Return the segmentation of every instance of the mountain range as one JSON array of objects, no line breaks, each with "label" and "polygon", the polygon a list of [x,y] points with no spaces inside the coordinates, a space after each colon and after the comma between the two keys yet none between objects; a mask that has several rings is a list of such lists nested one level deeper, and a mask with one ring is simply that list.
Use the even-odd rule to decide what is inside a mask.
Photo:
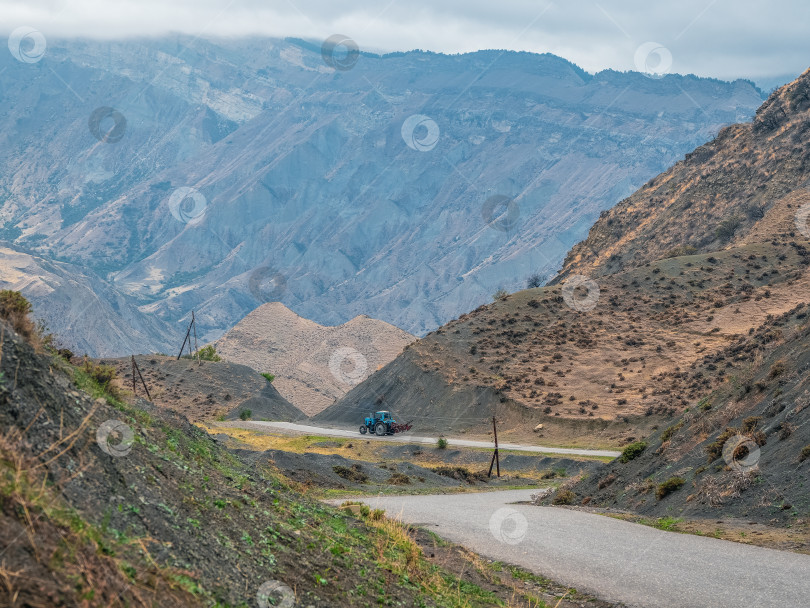
[{"label": "mountain range", "polygon": [[[750,81],[727,82],[673,74],[657,80],[638,73],[587,72],[556,56],[490,50],[451,56],[417,51],[384,55],[360,53],[352,69],[334,69],[324,61],[320,45],[300,40],[175,38],[120,41],[49,40],[47,55],[36,63],[20,63],[9,54],[1,56],[0,113],[0,217],[4,242],[3,287],[22,288],[68,346],[92,355],[111,356],[176,348],[193,309],[203,341],[214,341],[261,303],[280,301],[300,315],[324,325],[337,325],[364,313],[420,335],[491,299],[496,289],[519,289],[531,275],[541,283],[553,276],[569,248],[584,237],[598,215],[730,123],[748,119],[763,97]],[[24,281],[6,269],[27,255],[29,273]],[[116,328],[90,340],[86,328],[95,324]]]}]

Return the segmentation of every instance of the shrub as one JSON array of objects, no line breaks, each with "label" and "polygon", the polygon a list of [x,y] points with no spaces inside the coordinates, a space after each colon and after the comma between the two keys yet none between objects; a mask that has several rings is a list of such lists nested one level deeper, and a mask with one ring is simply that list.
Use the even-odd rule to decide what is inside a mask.
[{"label": "shrub", "polygon": [[386,482],[392,485],[408,485],[411,483],[410,478],[406,475],[398,472],[394,472],[389,478]]},{"label": "shrub", "polygon": [[274,381],[275,377],[275,375],[268,373],[261,373],[262,376],[270,383],[272,383]]},{"label": "shrub", "polygon": [[732,217],[721,222],[715,232],[717,238],[722,241],[729,241],[741,224],[741,220],[736,217]]},{"label": "shrub", "polygon": [[216,354],[216,350],[214,345],[207,345],[198,351],[199,356],[201,360],[216,362],[221,361],[221,357]]},{"label": "shrub", "polygon": [[638,457],[647,447],[647,443],[643,441],[639,441],[630,444],[625,447],[619,459],[621,463],[626,463]]},{"label": "shrub", "polygon": [[603,489],[612,484],[616,480],[617,476],[612,473],[598,481],[598,489]]},{"label": "shrub", "polygon": [[787,369],[785,361],[779,360],[774,363],[771,367],[769,371],[768,377],[771,379],[775,378],[783,374]]},{"label": "shrub", "polygon": [[477,481],[484,481],[487,479],[487,475],[484,471],[473,472],[465,467],[459,466],[440,466],[433,469],[433,472],[439,475],[473,484]]},{"label": "shrub", "polygon": [[65,348],[61,348],[56,351],[57,355],[67,362],[70,362],[75,355],[70,349]]},{"label": "shrub", "polygon": [[448,443],[446,439],[442,437],[438,439],[437,444],[437,448],[440,449],[446,449],[448,445]]},{"label": "shrub", "polygon": [[807,459],[810,458],[810,445],[806,445],[808,446],[803,447],[800,453],[800,456],[799,461],[802,462]]},{"label": "shrub", "polygon": [[112,365],[98,364],[91,360],[85,360],[80,369],[89,376],[103,389],[108,390],[111,381],[117,377],[117,371]]},{"label": "shrub", "polygon": [[527,280],[527,288],[539,288],[542,284],[542,277],[538,274],[532,274]]},{"label": "shrub", "polygon": [[659,484],[656,490],[656,496],[659,501],[671,493],[681,488],[685,483],[685,479],[678,477],[672,477],[660,484]]},{"label": "shrub", "polygon": [[492,296],[494,301],[503,300],[504,300],[508,297],[509,293],[504,289],[503,288],[499,288]]},{"label": "shrub", "polygon": [[565,488],[561,488],[556,491],[552,500],[552,504],[557,505],[570,505],[574,503],[576,499],[576,494],[569,489]]},{"label": "shrub", "polygon": [[690,255],[697,253],[697,249],[693,246],[687,245],[682,245],[684,246],[679,246],[672,249],[663,257],[667,258],[671,258]]},{"label": "shrub", "polygon": [[714,462],[714,461],[722,456],[722,452],[726,441],[738,433],[737,428],[726,428],[717,438],[714,442],[705,448],[708,456],[708,463]]},{"label": "shrub", "polygon": [[368,480],[368,476],[362,471],[362,466],[358,464],[354,464],[350,467],[346,467],[338,465],[333,466],[333,471],[340,477],[349,481],[360,483],[364,483]]},{"label": "shrub", "polygon": [[670,440],[674,434],[684,426],[684,421],[682,420],[676,424],[669,427],[663,431],[661,438],[662,444]]},{"label": "shrub", "polygon": [[239,413],[239,418],[244,421],[250,419],[252,416],[252,410],[248,409],[244,409]]},{"label": "shrub", "polygon": [[17,333],[30,342],[35,338],[37,334],[35,325],[28,315],[32,312],[32,307],[30,303],[20,292],[11,290],[2,290],[0,293],[0,318],[9,322]]}]

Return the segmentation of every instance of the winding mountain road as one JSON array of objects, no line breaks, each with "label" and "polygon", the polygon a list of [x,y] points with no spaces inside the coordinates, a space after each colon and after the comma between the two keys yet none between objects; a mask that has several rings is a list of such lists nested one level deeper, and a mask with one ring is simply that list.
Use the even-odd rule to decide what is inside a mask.
[{"label": "winding mountain road", "polygon": [[[416,436],[405,433],[390,436],[362,435],[356,430],[351,430],[313,426],[286,422],[256,421],[228,422],[219,424],[243,428],[270,428],[293,432],[329,436],[370,439],[403,443],[436,444],[439,437],[428,437]],[[562,448],[506,443],[499,443],[499,449],[528,452],[551,454],[607,457],[614,458],[620,456],[621,452],[616,451],[569,448]],[[493,442],[460,439],[454,438],[446,438],[449,447],[493,448]]]},{"label": "winding mountain road", "polygon": [[810,604],[810,556],[692,535],[661,531],[650,527],[574,510],[513,503],[530,500],[531,489],[473,494],[382,497],[363,499],[371,507],[385,509],[388,515],[432,530],[441,536],[489,558],[515,564],[608,601],[644,608],[725,608],[756,607],[807,608]]}]

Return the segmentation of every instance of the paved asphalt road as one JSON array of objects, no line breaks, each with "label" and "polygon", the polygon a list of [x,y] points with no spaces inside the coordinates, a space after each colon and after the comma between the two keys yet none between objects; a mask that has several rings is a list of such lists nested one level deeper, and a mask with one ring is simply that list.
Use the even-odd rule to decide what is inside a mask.
[{"label": "paved asphalt road", "polygon": [[371,507],[385,509],[389,516],[400,516],[407,523],[420,524],[453,542],[461,544],[486,557],[515,564],[606,600],[643,608],[810,608],[810,556],[768,549],[710,538],[662,531],[650,527],[568,509],[511,504],[531,497],[531,489],[456,495],[379,497],[364,499]]},{"label": "paved asphalt road", "polygon": [[[284,422],[254,421],[222,423],[228,426],[237,426],[247,428],[253,428],[270,427],[275,429],[328,436],[374,439],[381,441],[389,441],[405,443],[418,443],[435,445],[438,437],[421,437],[404,433],[391,436],[362,435],[356,430],[351,430],[317,427],[307,425]],[[590,456],[617,457],[621,454],[616,451],[560,448],[504,443],[499,443],[499,449],[508,450],[554,454]],[[492,442],[447,438],[448,446],[463,447],[493,448]]]}]

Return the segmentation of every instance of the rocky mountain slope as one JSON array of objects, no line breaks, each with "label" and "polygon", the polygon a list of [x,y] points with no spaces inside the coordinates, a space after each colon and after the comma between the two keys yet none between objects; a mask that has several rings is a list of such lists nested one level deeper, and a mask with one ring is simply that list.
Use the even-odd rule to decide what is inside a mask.
[{"label": "rocky mountain slope", "polygon": [[597,215],[727,124],[749,117],[762,98],[748,81],[730,83],[673,75],[661,79],[606,71],[591,76],[559,57],[495,51],[449,56],[418,52],[362,56],[351,71],[335,71],[324,64],[319,45],[289,40],[208,40],[181,37],[116,43],[50,40],[43,60],[27,65],[3,54],[0,125],[0,235],[30,254],[87,267],[110,284],[111,293],[99,290],[99,298],[109,304],[125,294],[138,305],[129,324],[150,330],[139,350],[120,343],[87,346],[89,354],[124,355],[173,339],[194,308],[205,340],[213,340],[259,304],[277,300],[318,323],[337,324],[366,313],[419,335],[487,300],[499,286],[514,290],[532,273],[551,277],[568,249],[583,237]]},{"label": "rocky mountain slope", "polygon": [[144,314],[135,299],[122,293],[85,266],[56,261],[23,252],[7,245],[0,245],[0,288],[21,291],[37,303],[42,315],[41,321],[55,334],[64,345],[69,345],[76,353],[108,356],[117,353],[160,352],[174,349],[181,338],[169,339],[176,334],[174,326],[152,315]]},{"label": "rocky mountain slope", "polygon": [[415,337],[387,323],[364,316],[358,316],[344,324],[336,326],[323,326],[297,315],[279,302],[263,304],[244,318],[215,343],[218,353],[223,359],[249,366],[258,371],[275,375],[273,386],[287,399],[309,415],[316,414],[344,395],[349,389],[395,358]]},{"label": "rocky mountain slope", "polygon": [[[435,413],[458,425],[467,414],[469,426],[481,425],[486,411],[502,414],[513,428],[542,422],[550,435],[557,431],[567,440],[572,422],[578,422],[578,436],[616,440],[616,433],[595,421],[628,423],[632,432],[617,435],[624,443],[677,416],[752,366],[756,331],[810,298],[808,283],[808,230],[801,220],[809,202],[806,132],[810,125],[805,93],[810,75],[805,75],[773,94],[758,112],[755,122],[726,128],[713,142],[702,147],[601,217],[586,240],[573,249],[559,277],[546,287],[518,292],[466,314],[410,346],[407,352],[320,416],[347,424],[355,419],[358,404],[382,398],[403,418],[423,414],[428,393],[434,399]],[[469,407],[473,393],[481,398]]]}]

